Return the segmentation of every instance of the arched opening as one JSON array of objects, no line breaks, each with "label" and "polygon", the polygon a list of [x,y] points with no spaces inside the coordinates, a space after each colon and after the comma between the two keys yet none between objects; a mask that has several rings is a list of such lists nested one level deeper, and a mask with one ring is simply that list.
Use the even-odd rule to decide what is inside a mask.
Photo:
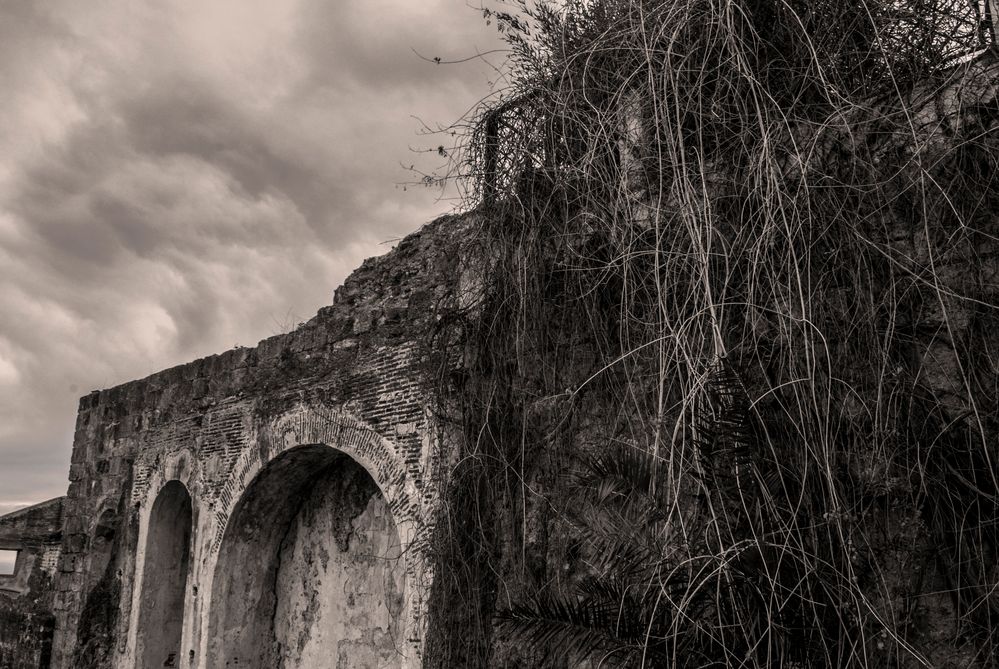
[{"label": "arched opening", "polygon": [[181,666],[181,641],[184,613],[184,602],[189,568],[192,520],[192,505],[190,496],[184,485],[178,481],[170,481],[159,492],[150,514],[145,549],[136,644],[137,666],[141,669]]},{"label": "arched opening", "polygon": [[384,496],[366,470],[351,458],[324,445],[308,445],[288,450],[267,464],[244,493],[229,519],[218,556],[212,595],[207,667],[306,669],[336,667],[343,669],[385,669],[402,667],[405,629],[405,571],[398,531]]}]

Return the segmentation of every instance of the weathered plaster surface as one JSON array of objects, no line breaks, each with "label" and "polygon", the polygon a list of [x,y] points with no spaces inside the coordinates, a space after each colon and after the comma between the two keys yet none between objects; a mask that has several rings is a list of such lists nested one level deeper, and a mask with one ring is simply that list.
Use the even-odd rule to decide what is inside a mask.
[{"label": "weathered plaster surface", "polygon": [[406,652],[404,635],[405,571],[398,534],[386,502],[366,472],[347,463],[326,473],[315,485],[296,516],[281,547],[276,578],[275,637],[279,647],[277,666],[286,669],[329,667],[367,669],[399,667]]}]

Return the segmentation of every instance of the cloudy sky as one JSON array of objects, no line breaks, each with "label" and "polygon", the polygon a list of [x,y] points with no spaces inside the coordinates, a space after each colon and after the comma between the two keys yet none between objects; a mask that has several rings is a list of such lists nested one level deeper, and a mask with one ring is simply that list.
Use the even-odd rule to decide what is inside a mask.
[{"label": "cloudy sky", "polygon": [[395,240],[453,206],[432,189],[399,185],[417,178],[400,165],[431,171],[442,163],[435,154],[410,151],[439,145],[441,138],[420,136],[421,121],[433,126],[453,122],[492,89],[503,54],[442,66],[431,59],[459,60],[502,47],[470,0],[0,0],[0,363],[0,513],[65,493],[77,399],[91,390],[108,387],[195,358],[286,331],[330,301],[334,288],[365,258],[385,252]]}]

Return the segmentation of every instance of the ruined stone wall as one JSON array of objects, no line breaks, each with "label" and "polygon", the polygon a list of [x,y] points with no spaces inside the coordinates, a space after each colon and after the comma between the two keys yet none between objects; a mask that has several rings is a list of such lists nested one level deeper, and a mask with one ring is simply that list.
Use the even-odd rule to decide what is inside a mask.
[{"label": "ruined stone wall", "polygon": [[0,549],[18,551],[13,575],[0,575],[0,669],[40,669],[49,666],[54,622],[51,612],[52,602],[52,582],[59,556],[63,507],[63,498],[58,498],[0,517]]},{"label": "ruined stone wall", "polygon": [[[142,575],[150,553],[174,540],[153,538],[158,494],[173,480],[191,496],[190,562],[183,587],[182,642],[162,666],[210,667],[212,609],[225,606],[212,591],[213,581],[226,578],[226,570],[249,568],[244,564],[220,565],[219,554],[238,555],[238,535],[263,531],[254,518],[287,507],[282,523],[307,536],[309,525],[326,526],[334,520],[306,513],[316,482],[313,470],[336,471],[329,454],[346,455],[373,483],[345,531],[350,538],[340,549],[394,551],[403,572],[372,569],[384,594],[406,583],[405,602],[392,604],[396,611],[371,614],[389,620],[405,638],[391,666],[418,666],[425,571],[419,547],[435,495],[432,465],[439,438],[427,412],[423,383],[424,343],[436,320],[437,305],[447,298],[455,270],[453,245],[467,221],[445,216],[404,240],[388,255],[364,263],[337,291],[333,303],[295,331],[266,339],[254,348],[238,348],[85,397],[80,401],[52,607],[57,622],[52,667],[133,667],[152,638],[139,622],[166,619],[138,611],[165,605],[167,595],[141,595],[155,575]],[[294,566],[266,563],[313,550],[285,536],[276,556],[262,557],[261,576],[292,590],[303,587],[290,581]],[[271,476],[270,500],[245,502],[256,480]],[[293,648],[278,648],[288,658],[317,653],[307,639]],[[244,512],[237,528],[226,527],[237,510]],[[295,610],[288,615],[303,620],[316,612]],[[292,632],[275,630],[277,644]],[[380,622],[369,633],[387,635]],[[284,606],[299,606],[302,601],[291,598]],[[370,667],[383,666],[383,659],[373,658]],[[359,660],[343,666],[370,666]],[[392,524],[399,538],[392,547]],[[287,658],[282,666],[301,666]]]}]

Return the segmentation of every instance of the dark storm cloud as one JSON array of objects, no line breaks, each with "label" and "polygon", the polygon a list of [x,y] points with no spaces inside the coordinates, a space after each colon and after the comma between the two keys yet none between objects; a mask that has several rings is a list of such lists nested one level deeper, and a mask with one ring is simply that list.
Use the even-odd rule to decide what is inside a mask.
[{"label": "dark storm cloud", "polygon": [[[215,166],[228,175],[244,197],[257,198],[272,194],[288,198],[312,225],[326,225],[332,207],[352,202],[351,188],[361,184],[330,183],[327,179],[334,171],[327,161],[318,159],[324,151],[314,146],[288,144],[279,123],[271,119],[254,119],[241,112],[240,108],[204,82],[176,79],[124,102],[119,110],[131,147],[144,154],[163,158],[186,156]],[[348,236],[354,232],[345,228],[341,233]]]},{"label": "dark storm cloud", "polygon": [[492,69],[481,61],[454,68],[427,63],[412,52],[449,59],[497,47],[475,11],[459,1],[345,3],[176,0],[144,4],[111,0],[87,2],[15,0],[0,5],[0,78],[8,98],[0,112],[0,282],[0,511],[63,493],[77,399],[80,395],[238,344],[248,345],[309,318],[359,260],[388,250],[384,244],[448,209],[428,190],[396,186],[411,177],[399,163],[416,163],[427,172],[436,166],[406,148],[437,139],[417,137],[418,117],[432,123],[450,123],[487,91]]}]

